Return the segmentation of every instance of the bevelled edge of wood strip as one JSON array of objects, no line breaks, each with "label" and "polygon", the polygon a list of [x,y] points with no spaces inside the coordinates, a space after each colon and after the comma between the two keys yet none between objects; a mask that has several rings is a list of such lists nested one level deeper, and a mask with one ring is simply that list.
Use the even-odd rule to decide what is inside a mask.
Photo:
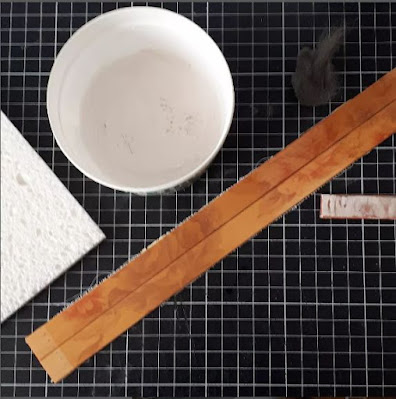
[{"label": "bevelled edge of wood strip", "polygon": [[343,194],[321,194],[320,218],[325,219],[351,219],[374,220],[396,220],[396,195],[365,195]]},{"label": "bevelled edge of wood strip", "polygon": [[[396,69],[394,69],[364,91],[335,110],[330,116],[311,128],[303,135],[218,197],[203,208],[142,252],[125,266],[45,324],[25,338],[39,360],[54,350],[62,343],[138,287],[207,236],[289,176],[297,168],[302,166],[360,124],[396,97]],[[112,288],[114,284],[118,287],[116,293]],[[68,329],[62,328],[63,323],[67,323]],[[47,340],[49,334],[52,340]]]},{"label": "bevelled edge of wood strip", "polygon": [[[53,353],[42,359],[41,363],[55,383],[65,377],[81,364],[169,298],[201,275],[225,256],[296,205],[317,189],[393,134],[396,129],[396,101],[375,116],[292,175],[273,190],[266,194],[186,253],[176,260],[89,325],[63,344]],[[58,359],[59,351],[62,358],[66,358],[70,367],[66,370],[65,362]]]}]

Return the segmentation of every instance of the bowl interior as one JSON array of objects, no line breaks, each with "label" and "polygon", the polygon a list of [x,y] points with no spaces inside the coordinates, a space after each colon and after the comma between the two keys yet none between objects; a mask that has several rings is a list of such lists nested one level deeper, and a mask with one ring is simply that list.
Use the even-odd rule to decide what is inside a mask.
[{"label": "bowl interior", "polygon": [[204,31],[187,19],[169,11],[145,7],[136,7],[108,13],[90,22],[75,34],[66,44],[59,55],[52,70],[48,90],[48,109],[51,125],[59,145],[69,158],[81,171],[102,184],[125,191],[146,192],[158,191],[176,186],[191,178],[207,166],[222,145],[229,128],[233,113],[234,97],[232,81],[228,67],[219,49]]}]

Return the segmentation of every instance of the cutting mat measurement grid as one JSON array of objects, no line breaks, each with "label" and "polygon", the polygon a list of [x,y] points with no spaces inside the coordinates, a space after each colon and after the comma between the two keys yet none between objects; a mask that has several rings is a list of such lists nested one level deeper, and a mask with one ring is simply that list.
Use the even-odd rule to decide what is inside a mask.
[{"label": "cutting mat measurement grid", "polygon": [[[60,384],[52,385],[24,342],[24,337],[88,288],[257,166],[296,138],[299,134],[395,66],[396,5],[387,3],[370,4],[250,3],[156,3],[151,5],[172,9],[192,19],[206,30],[223,50],[232,71],[236,90],[236,112],[231,131],[223,149],[206,174],[190,188],[177,194],[140,198],[101,187],[82,176],[65,158],[54,143],[45,109],[46,87],[54,56],[74,31],[99,13],[131,3],[15,3],[1,5],[1,107],[23,134],[106,233],[108,240],[1,326],[1,395],[157,396],[320,395],[392,395],[396,392],[395,292],[396,282],[395,249],[396,226],[393,222],[325,221],[318,219],[319,195],[309,198],[295,210],[276,222],[106,348]],[[312,108],[298,107],[291,88],[290,79],[298,49],[304,45],[312,46],[325,28],[341,25],[350,27],[343,49],[337,54],[335,62],[342,88],[336,100],[327,106]],[[321,190],[330,193],[395,193],[395,140],[394,136]]]}]

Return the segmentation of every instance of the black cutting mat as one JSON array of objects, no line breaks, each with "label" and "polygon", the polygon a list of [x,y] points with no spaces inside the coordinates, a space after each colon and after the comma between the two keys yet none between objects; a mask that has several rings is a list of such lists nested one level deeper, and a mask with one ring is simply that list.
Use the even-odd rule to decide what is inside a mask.
[{"label": "black cutting mat", "polygon": [[[325,221],[318,218],[319,196],[315,195],[250,241],[102,351],[61,383],[53,386],[24,342],[24,336],[58,312],[67,303],[232,184],[258,164],[281,149],[340,104],[358,93],[396,65],[396,4],[318,3],[240,3],[155,3],[185,15],[207,30],[223,51],[232,70],[236,91],[236,112],[231,131],[223,149],[206,174],[190,188],[176,194],[144,198],[110,190],[91,181],[72,167],[54,143],[47,117],[45,104],[48,76],[55,55],[74,31],[98,14],[131,3],[29,3],[1,3],[1,107],[29,141],[100,226],[108,237],[104,243],[1,326],[1,395],[130,396],[373,395],[394,395],[396,391],[396,310],[395,222]],[[311,46],[325,28],[346,24],[350,28],[345,45],[334,60],[343,87],[335,102],[315,109],[298,106],[290,82],[299,48],[304,45]],[[395,158],[395,135],[322,189],[323,193],[396,193]]]}]

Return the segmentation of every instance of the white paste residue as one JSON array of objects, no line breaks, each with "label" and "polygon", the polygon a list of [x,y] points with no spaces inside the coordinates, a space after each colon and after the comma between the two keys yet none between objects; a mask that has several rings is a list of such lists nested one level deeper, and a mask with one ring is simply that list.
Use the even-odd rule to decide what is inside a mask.
[{"label": "white paste residue", "polygon": [[95,164],[108,179],[120,185],[138,187],[146,187],[163,184],[183,177],[200,165],[214,151],[222,133],[222,114],[217,95],[205,73],[196,69],[188,62],[171,54],[150,50],[145,50],[126,58],[119,60],[99,72],[92,80],[83,102],[80,120],[82,128],[82,140]]}]

